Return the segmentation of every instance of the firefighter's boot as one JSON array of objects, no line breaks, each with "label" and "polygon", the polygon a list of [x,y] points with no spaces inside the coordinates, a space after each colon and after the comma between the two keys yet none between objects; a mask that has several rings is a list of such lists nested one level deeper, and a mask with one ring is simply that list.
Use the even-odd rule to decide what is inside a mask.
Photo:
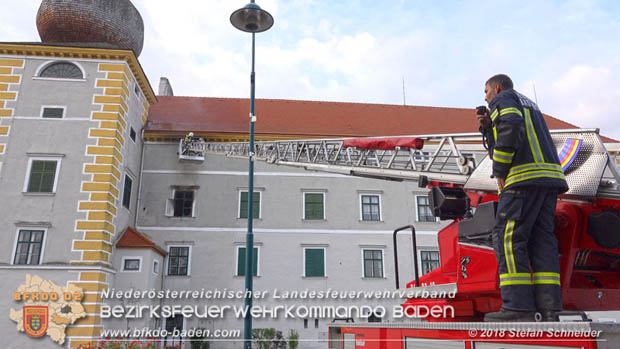
[{"label": "firefighter's boot", "polygon": [[484,322],[531,322],[535,321],[535,313],[531,311],[518,311],[501,308],[499,312],[487,313],[484,318]]}]

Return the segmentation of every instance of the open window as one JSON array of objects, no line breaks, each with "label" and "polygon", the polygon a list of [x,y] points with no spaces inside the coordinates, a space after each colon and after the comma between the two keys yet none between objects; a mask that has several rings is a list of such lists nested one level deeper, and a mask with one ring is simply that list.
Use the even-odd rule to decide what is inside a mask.
[{"label": "open window", "polygon": [[198,187],[194,186],[175,186],[172,190],[172,197],[166,200],[165,215],[169,217],[195,217],[195,211],[196,195]]}]

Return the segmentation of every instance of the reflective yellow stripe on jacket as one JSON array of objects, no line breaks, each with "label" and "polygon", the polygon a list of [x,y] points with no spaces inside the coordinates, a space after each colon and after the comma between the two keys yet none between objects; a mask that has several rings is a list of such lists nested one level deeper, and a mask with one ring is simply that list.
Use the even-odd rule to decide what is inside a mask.
[{"label": "reflective yellow stripe on jacket", "polygon": [[523,115],[519,109],[513,107],[501,109],[498,113],[498,109],[496,109],[490,116],[491,120],[493,121],[497,118],[498,114],[500,116],[512,113],[519,115],[521,117],[523,117]]},{"label": "reflective yellow stripe on jacket", "polygon": [[545,161],[533,124],[530,112],[528,108],[524,108],[525,118],[526,132],[531,151],[533,156],[534,162],[541,163]]},{"label": "reflective yellow stripe on jacket", "polygon": [[564,173],[560,165],[552,163],[530,163],[526,164],[520,165],[511,168],[505,182],[505,187],[523,181],[536,178],[552,178],[565,179]]},{"label": "reflective yellow stripe on jacket", "polygon": [[[490,115],[492,122],[498,117],[496,116],[500,116],[508,114],[515,114],[521,117],[523,117],[523,115],[519,109],[512,107],[508,108],[506,108],[499,110],[496,108],[494,112]],[[497,133],[496,126],[493,126],[492,131],[493,129],[494,140],[497,141]]]},{"label": "reflective yellow stripe on jacket", "polygon": [[493,152],[493,160],[496,161],[509,164],[511,163],[515,153],[513,152],[510,153],[501,151],[494,149]]}]

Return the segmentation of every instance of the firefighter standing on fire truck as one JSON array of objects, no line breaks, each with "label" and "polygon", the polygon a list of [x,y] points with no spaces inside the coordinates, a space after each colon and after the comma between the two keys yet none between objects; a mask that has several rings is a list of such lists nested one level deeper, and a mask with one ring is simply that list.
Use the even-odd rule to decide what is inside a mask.
[{"label": "firefighter standing on fire truck", "polygon": [[538,106],[528,98],[515,91],[511,80],[507,75],[499,74],[490,78],[485,85],[485,98],[490,110],[477,115],[481,125],[481,131],[486,134],[489,153],[493,161],[493,175],[497,181],[500,195],[493,235],[494,250],[498,260],[501,293],[503,304],[499,312],[485,314],[485,321],[534,321],[535,311],[541,312],[543,321],[555,321],[562,308],[557,240],[554,234],[554,222],[557,194],[566,192],[568,188],[553,141]]}]

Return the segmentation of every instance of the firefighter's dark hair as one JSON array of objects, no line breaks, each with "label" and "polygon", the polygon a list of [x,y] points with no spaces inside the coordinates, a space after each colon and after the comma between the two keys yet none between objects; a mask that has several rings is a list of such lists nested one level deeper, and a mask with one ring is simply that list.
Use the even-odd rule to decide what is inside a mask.
[{"label": "firefighter's dark hair", "polygon": [[498,85],[504,90],[513,88],[513,83],[509,76],[508,76],[504,74],[498,74],[489,78],[485,83],[490,85],[490,86],[494,85]]}]

